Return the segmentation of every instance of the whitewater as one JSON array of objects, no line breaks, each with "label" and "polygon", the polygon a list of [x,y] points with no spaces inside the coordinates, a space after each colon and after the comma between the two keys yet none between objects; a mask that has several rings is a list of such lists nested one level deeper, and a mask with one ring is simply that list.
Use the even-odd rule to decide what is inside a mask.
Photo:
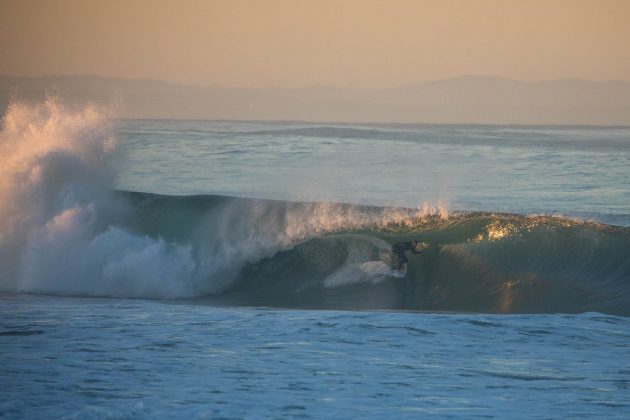
[{"label": "whitewater", "polygon": [[[156,417],[230,418],[483,416],[550,417],[629,417],[630,362],[630,128],[348,124],[268,122],[117,120],[112,111],[91,105],[70,107],[53,98],[41,103],[12,103],[3,119],[0,150],[0,416],[12,418],[103,418]],[[426,251],[411,256],[405,279],[391,278],[391,244],[413,238],[428,244]]]}]

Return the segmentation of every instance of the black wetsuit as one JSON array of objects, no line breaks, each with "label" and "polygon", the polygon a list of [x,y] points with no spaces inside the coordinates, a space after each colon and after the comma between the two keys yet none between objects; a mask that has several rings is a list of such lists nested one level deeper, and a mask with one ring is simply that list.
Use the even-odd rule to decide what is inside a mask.
[{"label": "black wetsuit", "polygon": [[411,251],[415,254],[419,254],[421,252],[416,251],[416,248],[411,240],[407,242],[401,242],[397,243],[392,246],[392,252],[396,255],[398,259],[397,266],[393,266],[392,268],[401,269],[402,265],[408,262],[408,260],[405,254],[406,251]]}]

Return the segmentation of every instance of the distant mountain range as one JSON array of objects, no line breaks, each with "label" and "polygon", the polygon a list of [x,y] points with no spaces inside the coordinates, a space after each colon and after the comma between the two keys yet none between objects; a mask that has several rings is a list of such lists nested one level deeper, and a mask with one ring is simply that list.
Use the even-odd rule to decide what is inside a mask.
[{"label": "distant mountain range", "polygon": [[329,87],[314,87],[299,89],[266,88],[262,89],[210,87],[181,85],[152,80],[137,80],[82,76],[15,77],[0,76],[0,110],[3,115],[11,98],[31,100],[41,100],[51,93],[71,103],[92,102],[116,105],[120,118],[192,119],[326,121],[337,122],[445,123],[567,125],[630,125],[630,82],[621,81],[597,82],[570,79],[539,82],[524,82],[495,77],[467,76],[394,88],[371,90],[360,90]]}]

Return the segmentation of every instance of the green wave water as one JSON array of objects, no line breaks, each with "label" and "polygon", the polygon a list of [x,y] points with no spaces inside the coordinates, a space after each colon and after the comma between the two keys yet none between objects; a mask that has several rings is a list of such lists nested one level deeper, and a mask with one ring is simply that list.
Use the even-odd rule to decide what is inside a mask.
[{"label": "green wave water", "polygon": [[[447,214],[437,209],[388,208],[328,203],[304,203],[216,196],[162,196],[138,193],[123,193],[132,203],[135,216],[131,228],[141,233],[193,245],[198,258],[215,258],[218,254],[229,261],[229,270],[207,277],[208,282],[216,281],[214,275],[231,277],[213,294],[215,300],[228,304],[306,308],[435,310],[516,313],[596,311],[627,315],[630,301],[630,229],[557,217],[482,213]],[[394,279],[389,271],[391,263],[390,247],[393,243],[414,238],[431,245],[420,255],[411,255],[406,279]]]}]

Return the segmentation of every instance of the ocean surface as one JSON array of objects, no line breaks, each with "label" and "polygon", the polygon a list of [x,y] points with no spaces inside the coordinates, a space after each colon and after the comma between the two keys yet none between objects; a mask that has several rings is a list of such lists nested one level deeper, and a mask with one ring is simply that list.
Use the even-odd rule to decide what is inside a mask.
[{"label": "ocean surface", "polygon": [[[325,123],[114,120],[107,111],[92,106],[70,108],[52,99],[40,104],[13,104],[4,116],[0,144],[0,418],[340,418],[507,417],[538,418],[578,417],[629,418],[630,410],[630,127],[563,127],[329,124]],[[426,243],[421,254],[410,254],[406,278],[391,276],[391,244],[413,239]]]}]

